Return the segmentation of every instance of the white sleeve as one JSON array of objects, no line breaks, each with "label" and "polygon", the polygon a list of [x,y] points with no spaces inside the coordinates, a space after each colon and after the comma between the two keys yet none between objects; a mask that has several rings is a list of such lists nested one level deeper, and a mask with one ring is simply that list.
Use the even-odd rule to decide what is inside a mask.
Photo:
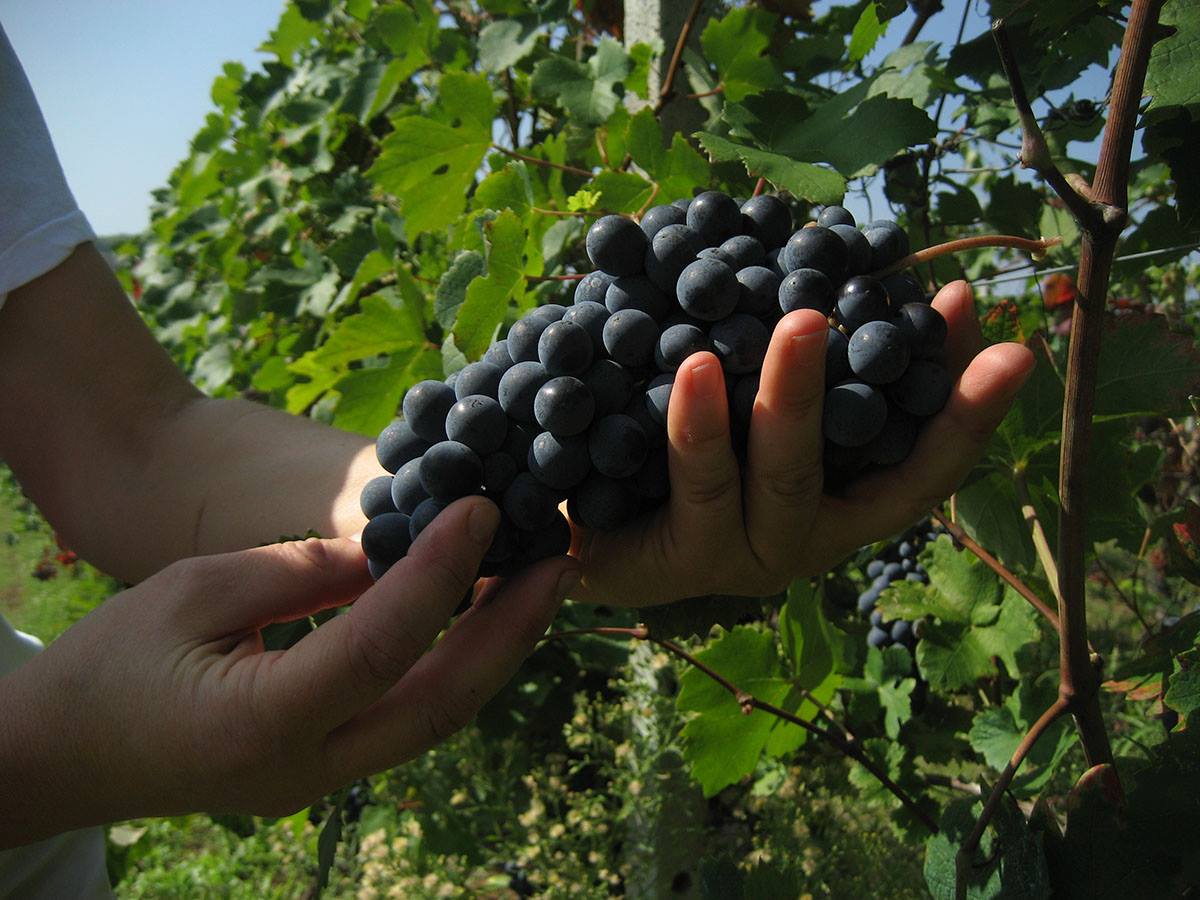
[{"label": "white sleeve", "polygon": [[36,278],[58,265],[80,244],[94,239],[95,235],[84,214],[80,211],[68,186],[44,120],[25,74],[3,29],[0,24],[0,306],[8,292]]}]

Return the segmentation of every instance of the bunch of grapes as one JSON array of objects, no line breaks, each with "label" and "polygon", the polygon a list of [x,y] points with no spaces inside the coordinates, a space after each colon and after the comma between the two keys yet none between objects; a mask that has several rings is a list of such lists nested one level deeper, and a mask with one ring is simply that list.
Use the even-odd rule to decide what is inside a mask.
[{"label": "bunch of grapes", "polygon": [[913,623],[905,620],[886,621],[876,605],[883,590],[895,581],[909,581],[928,585],[929,576],[917,558],[925,543],[935,540],[942,529],[927,519],[911,528],[884,548],[869,562],[864,571],[867,578],[872,580],[869,587],[858,596],[857,607],[860,614],[869,619],[872,626],[867,637],[867,644],[880,650],[897,643],[913,650],[918,639]]},{"label": "bunch of grapes", "polygon": [[614,530],[668,497],[666,414],[676,370],[695,351],[712,351],[724,367],[735,449],[744,450],[761,368],[775,324],[788,312],[809,307],[828,317],[824,418],[826,482],[836,487],[871,465],[893,465],[908,457],[921,421],[943,408],[952,382],[940,359],[947,326],[911,275],[870,276],[908,255],[908,236],[892,221],[876,221],[860,229],[842,206],[826,207],[815,222],[795,231],[787,205],[769,194],[740,202],[713,190],[687,201],[650,208],[640,222],[613,214],[598,219],[587,232],[586,251],[596,269],[578,281],[572,305],[545,304],[524,315],[481,358],[444,381],[421,381],[405,395],[402,412],[377,438],[377,459],[390,474],[367,483],[360,501],[369,521],[361,539],[375,578],[404,556],[419,533],[453,500],[475,493],[494,499],[503,511],[502,523],[481,567],[480,576],[510,574],[540,559],[568,552],[572,532],[558,505],[566,499],[571,520],[589,529]]}]

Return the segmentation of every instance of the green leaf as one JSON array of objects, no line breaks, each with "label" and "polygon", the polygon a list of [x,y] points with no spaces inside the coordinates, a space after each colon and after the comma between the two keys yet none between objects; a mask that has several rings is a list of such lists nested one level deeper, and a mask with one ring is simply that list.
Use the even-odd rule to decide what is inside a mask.
[{"label": "green leaf", "polygon": [[[1163,697],[1163,704],[1179,713],[1182,725],[1187,725],[1189,720],[1200,708],[1200,648],[1182,654],[1174,659],[1174,668],[1169,680],[1167,689]],[[1200,725],[1200,720],[1191,724]]]},{"label": "green leaf", "polygon": [[435,296],[434,307],[435,316],[444,329],[448,330],[452,329],[459,310],[465,300],[468,286],[473,279],[484,274],[486,267],[484,256],[476,251],[463,251],[457,255],[449,268],[439,282]]},{"label": "green leaf", "polygon": [[876,4],[872,2],[866,5],[853,29],[848,51],[850,61],[855,62],[860,61],[873,49],[879,38],[886,34],[888,21],[880,21]]},{"label": "green leaf", "polygon": [[695,135],[714,162],[741,161],[749,175],[766,178],[776,189],[786,190],[798,197],[816,204],[840,203],[845,193],[846,181],[839,173],[808,163],[795,161],[783,155],[736,143],[711,133],[701,132]]},{"label": "green leaf", "polygon": [[1112,318],[1108,320],[1102,345],[1096,389],[1096,415],[1147,416],[1188,414],[1187,395],[1200,392],[1200,355],[1190,334],[1172,333],[1164,316],[1148,315]]},{"label": "green leaf", "polygon": [[661,42],[656,41],[656,47],[640,41],[628,48],[631,61],[631,69],[625,80],[626,87],[643,100],[649,100],[649,88],[648,84],[650,71],[651,60],[662,52]]},{"label": "green leaf", "polygon": [[318,892],[328,886],[329,874],[335,863],[337,848],[341,840],[342,830],[342,812],[348,789],[342,789],[337,794],[328,818],[322,827],[318,840]]},{"label": "green leaf", "polygon": [[716,625],[729,631],[740,622],[762,619],[764,613],[781,606],[785,599],[783,595],[767,598],[721,595],[705,595],[642,609],[639,614],[642,622],[653,636],[664,638],[707,636]]},{"label": "green leaf", "polygon": [[321,34],[323,27],[321,23],[308,21],[294,4],[288,3],[275,29],[271,32],[269,40],[260,45],[257,49],[261,52],[274,54],[281,62],[290,66],[297,51],[307,45]]},{"label": "green leaf", "polygon": [[555,102],[565,110],[572,120],[580,124],[598,126],[604,123],[615,110],[618,100],[614,87],[626,77],[630,70],[630,58],[618,43],[608,38],[603,38],[587,63],[580,63],[563,55],[556,55],[540,61],[534,68],[530,86],[534,95],[542,100]]},{"label": "green leaf", "polygon": [[[986,831],[967,871],[966,897],[970,900],[992,900],[999,897],[1009,900],[1041,900],[1051,896],[1051,885],[1042,833],[1030,827],[1015,800],[1005,794],[992,820],[992,827]],[[940,823],[939,833],[927,840],[924,873],[927,886],[934,900],[953,900],[956,896],[956,855],[973,828],[982,806],[981,801],[959,801],[948,806]]]},{"label": "green leaf", "polygon": [[1010,566],[1029,571],[1036,565],[1036,556],[1032,542],[1011,477],[1003,473],[993,472],[962,487],[955,494],[956,509],[960,524],[971,537]]},{"label": "green leaf", "polygon": [[981,626],[936,622],[927,625],[917,648],[917,661],[922,674],[935,690],[953,690],[967,687],[980,678],[997,674],[994,658],[1001,660],[1012,678],[1020,674],[1015,658],[1017,650],[1039,637],[1036,615],[1030,606],[1014,592],[1008,592],[995,623]]},{"label": "green leaf", "polygon": [[514,212],[506,210],[484,226],[487,237],[487,274],[477,278],[468,286],[465,300],[459,309],[453,332],[457,347],[470,359],[478,358],[486,350],[506,316],[509,301],[523,293],[524,269],[522,254],[526,240],[525,228]]},{"label": "green leaf", "polygon": [[479,63],[484,72],[498,73],[518,63],[532,52],[538,37],[538,23],[534,16],[492,21],[480,31],[478,41]]},{"label": "green leaf", "polygon": [[723,18],[710,20],[701,36],[701,43],[706,59],[715,64],[725,97],[731,102],[737,102],[747,95],[760,92],[780,83],[780,75],[773,60],[765,55],[777,20],[774,15],[754,7],[744,7],[731,10]]},{"label": "green leaf", "polygon": [[820,601],[810,581],[801,579],[794,582],[788,587],[787,600],[779,616],[780,638],[798,685],[805,688],[815,687],[834,671],[834,655],[829,626],[821,612]]},{"label": "green leaf", "polygon": [[662,128],[650,108],[645,108],[631,118],[628,129],[628,150],[635,163],[648,173],[659,185],[659,196],[665,198],[691,197],[694,188],[708,183],[710,175],[709,166],[679,133],[673,134],[671,148],[664,148]]},{"label": "green leaf", "polygon": [[1148,118],[1153,119],[1168,108],[1177,106],[1186,108],[1194,120],[1200,120],[1200,16],[1187,0],[1174,0],[1164,6],[1159,17],[1160,24],[1175,28],[1174,34],[1154,44],[1146,74],[1144,91],[1153,98],[1146,110]]},{"label": "green leaf", "polygon": [[606,170],[601,172],[589,182],[585,193],[581,192],[578,196],[590,199],[595,197],[594,207],[618,213],[632,213],[637,211],[649,198],[653,188],[645,179],[635,173]]},{"label": "green leaf", "polygon": [[338,428],[374,437],[396,416],[405,392],[416,383],[428,379],[438,380],[443,376],[440,352],[423,343],[391,353],[386,366],[358,368],[348,373],[336,385],[339,398],[332,423]]},{"label": "green leaf", "polygon": [[[983,756],[989,766],[999,772],[1004,770],[1032,723],[1023,722],[1014,710],[1016,698],[1014,694],[1003,706],[983,709],[975,716],[968,736],[972,747]],[[1060,717],[1039,739],[1025,759],[1010,788],[1017,797],[1034,796],[1049,782],[1063,758],[1073,745],[1075,740],[1069,717]]]},{"label": "green leaf", "polygon": [[480,183],[473,198],[473,206],[477,209],[491,209],[496,210],[511,209],[523,220],[534,203],[533,189],[528,168],[523,161],[514,161],[509,163],[503,169],[491,173]]}]

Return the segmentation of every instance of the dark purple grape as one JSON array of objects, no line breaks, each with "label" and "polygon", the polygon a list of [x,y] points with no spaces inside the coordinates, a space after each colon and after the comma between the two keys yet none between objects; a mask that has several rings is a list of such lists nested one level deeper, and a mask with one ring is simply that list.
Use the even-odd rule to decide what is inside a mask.
[{"label": "dark purple grape", "polygon": [[721,361],[725,371],[731,374],[743,374],[755,371],[761,368],[772,334],[758,318],[740,313],[736,313],[712,325],[709,335],[714,352]]},{"label": "dark purple grape", "polygon": [[445,439],[445,417],[456,401],[455,392],[452,388],[440,381],[426,380],[418,383],[409,389],[403,398],[403,407],[404,417],[415,434],[424,440],[434,443]]},{"label": "dark purple grape", "polygon": [[594,424],[587,437],[587,445],[590,462],[598,472],[611,478],[624,478],[634,475],[644,463],[648,452],[648,444],[645,432],[635,420],[625,415],[616,414],[603,417]]},{"label": "dark purple grape", "polygon": [[913,640],[914,636],[911,623],[904,620],[899,620],[891,624],[890,636],[892,641],[896,643],[902,643],[906,644]]},{"label": "dark purple grape", "polygon": [[538,362],[521,362],[516,364],[503,375],[498,390],[498,400],[506,415],[517,422],[525,424],[534,424],[534,399],[537,393],[550,377],[543,366]]},{"label": "dark purple grape", "polygon": [[593,473],[578,487],[568,506],[572,519],[585,527],[600,530],[613,530],[627,523],[638,513],[638,496],[628,481],[609,478],[598,473]]},{"label": "dark purple grape", "polygon": [[740,211],[742,218],[742,232],[758,239],[765,249],[781,248],[792,233],[792,221],[790,212],[785,204],[776,197],[769,195],[762,195],[748,199],[741,207]]},{"label": "dark purple grape", "polygon": [[831,205],[823,208],[816,220],[818,225],[828,228],[839,225],[854,227],[855,223],[853,215],[841,205]]},{"label": "dark purple grape", "polygon": [[733,312],[739,300],[739,286],[734,272],[730,267],[715,258],[697,259],[688,265],[680,275],[676,288],[679,303],[685,313],[698,319],[711,322],[719,321]]},{"label": "dark purple grape", "polygon": [[645,500],[654,501],[661,501],[669,495],[670,489],[668,456],[664,446],[649,451],[644,462],[632,479],[631,484],[636,494]]},{"label": "dark purple grape", "polygon": [[778,247],[768,251],[766,255],[765,267],[771,270],[781,280],[789,273],[784,265],[783,256],[784,247]]},{"label": "dark purple grape", "polygon": [[541,335],[538,347],[538,359],[550,376],[572,376],[581,374],[589,368],[593,360],[594,350],[592,340],[588,333],[581,325],[568,321],[558,321],[550,324]]},{"label": "dark purple grape", "polygon": [[393,476],[389,475],[384,475],[373,478],[367,482],[360,494],[360,509],[368,519],[387,513],[398,512],[391,498],[391,491]]},{"label": "dark purple grape", "polygon": [[411,515],[418,505],[429,496],[420,481],[420,472],[421,458],[418,457],[404,464],[392,478],[390,492],[392,503],[396,510],[407,515]]},{"label": "dark purple grape", "polygon": [[838,321],[852,332],[869,321],[886,320],[889,316],[886,294],[881,283],[877,279],[867,276],[854,276],[847,280],[837,291],[835,308]]},{"label": "dark purple grape", "polygon": [[950,395],[952,384],[949,374],[945,368],[938,363],[926,360],[915,360],[910,363],[907,371],[888,388],[888,397],[900,408],[914,416],[923,417],[934,415],[943,409]]},{"label": "dark purple grape", "polygon": [[548,303],[536,307],[526,314],[528,316],[533,316],[544,319],[549,323],[551,323],[561,320],[568,307],[555,303]]},{"label": "dark purple grape", "polygon": [[491,363],[480,361],[469,364],[459,371],[454,387],[456,398],[460,401],[468,396],[481,395],[496,399],[499,385],[503,371]]},{"label": "dark purple grape", "polygon": [[656,234],[667,225],[686,224],[686,211],[672,205],[652,206],[643,216],[640,222],[640,226],[648,239],[652,241]]},{"label": "dark purple grape", "polygon": [[774,272],[762,265],[742,268],[734,274],[739,284],[739,298],[736,311],[760,318],[774,317],[779,308],[778,301],[781,279]]},{"label": "dark purple grape", "polygon": [[380,434],[376,443],[376,455],[380,464],[386,471],[394,473],[407,462],[420,457],[431,444],[414,433],[408,422],[401,419],[394,419]]},{"label": "dark purple grape", "polygon": [[655,353],[655,363],[662,372],[673,372],[692,354],[710,349],[709,339],[701,329],[693,325],[682,323],[667,327],[659,337]]},{"label": "dark purple grape", "polygon": [[577,282],[573,299],[575,304],[586,302],[604,303],[604,297],[609,285],[615,280],[615,276],[603,271],[595,271],[586,275]]},{"label": "dark purple grape", "polygon": [[780,282],[778,290],[778,306],[785,314],[801,309],[815,309],[827,317],[833,310],[835,294],[833,284],[823,272],[813,268],[800,268],[791,272]]},{"label": "dark purple grape", "polygon": [[695,259],[705,246],[703,240],[696,232],[684,225],[669,225],[662,228],[655,236],[647,252],[644,265],[646,274],[653,284],[669,295],[675,294],[678,279],[684,268]]},{"label": "dark purple grape", "polygon": [[829,229],[819,226],[808,226],[794,233],[788,241],[783,254],[783,263],[788,272],[803,268],[812,268],[821,271],[835,284],[843,280],[846,274],[847,260],[847,252],[846,245],[840,237]]},{"label": "dark purple grape", "polygon": [[478,492],[481,488],[483,469],[479,456],[466,445],[457,441],[447,440],[433,445],[422,457],[420,468],[420,478],[423,489],[433,498],[444,501],[449,501]]},{"label": "dark purple grape", "polygon": [[894,222],[886,220],[878,220],[868,224],[864,230],[864,234],[872,249],[871,270],[876,271],[892,265],[909,254],[909,240],[907,234]]},{"label": "dark purple grape", "polygon": [[506,339],[501,339],[491,345],[480,360],[495,366],[503,373],[513,366],[514,362],[509,353]]},{"label": "dark purple grape", "polygon": [[850,276],[864,274],[871,270],[872,250],[863,233],[852,225],[844,224],[835,224],[829,229],[845,242],[847,253],[846,274]]},{"label": "dark purple grape", "polygon": [[559,511],[554,516],[547,525],[536,530],[522,533],[517,556],[522,566],[528,566],[548,558],[565,555],[571,550],[572,534],[569,522]]},{"label": "dark purple grape", "polygon": [[580,434],[589,427],[595,415],[595,403],[590,391],[581,380],[572,376],[559,376],[549,380],[537,392],[534,403],[534,419],[544,429],[559,437],[563,437]]},{"label": "dark purple grape", "polygon": [[361,538],[363,551],[369,559],[388,567],[406,556],[412,542],[409,516],[396,512],[390,512],[371,518],[363,530]]},{"label": "dark purple grape", "polygon": [[917,435],[917,420],[897,408],[889,408],[884,426],[880,433],[865,447],[867,455],[871,462],[884,467],[898,464],[906,459],[914,447]]},{"label": "dark purple grape", "polygon": [[894,321],[904,336],[914,358],[933,358],[941,353],[948,331],[947,322],[937,309],[926,303],[909,303],[901,307]]},{"label": "dark purple grape", "polygon": [[748,235],[735,235],[721,244],[717,251],[721,254],[721,258],[736,272],[742,269],[753,266],[760,266],[765,262],[766,254],[764,247],[756,238]]},{"label": "dark purple grape", "polygon": [[888,321],[871,321],[855,330],[849,340],[848,359],[852,370],[857,377],[870,384],[879,385],[891,383],[903,375],[909,364],[910,352],[908,343],[900,328]]},{"label": "dark purple grape", "polygon": [[883,429],[887,414],[887,404],[882,394],[872,386],[856,381],[847,381],[832,387],[826,392],[823,415],[823,429],[825,437],[836,445],[849,448],[860,447],[868,443]]},{"label": "dark purple grape", "polygon": [[882,649],[890,645],[891,641],[890,633],[876,626],[873,626],[868,633],[867,642],[869,646],[878,649]]},{"label": "dark purple grape", "polygon": [[742,223],[740,211],[730,196],[720,191],[706,191],[694,197],[685,215],[687,226],[699,234],[707,246],[717,246],[727,239],[740,233]]},{"label": "dark purple grape", "polygon": [[434,521],[434,519],[450,504],[430,497],[420,503],[414,510],[410,517],[409,526],[411,539],[415,541],[423,530]]},{"label": "dark purple grape", "polygon": [[375,581],[379,581],[390,567],[373,560],[369,559],[367,561],[368,571],[371,577]]},{"label": "dark purple grape", "polygon": [[624,366],[637,370],[647,368],[652,364],[654,349],[657,343],[658,328],[653,318],[644,312],[634,309],[626,309],[612,314],[605,324],[603,332],[604,346],[610,358]]},{"label": "dark purple grape", "polygon": [[513,458],[519,469],[523,471],[529,448],[534,438],[541,430],[533,423],[523,424],[513,421],[510,417],[507,436],[501,450]]},{"label": "dark purple grape", "polygon": [[528,471],[545,485],[556,490],[565,491],[577,486],[591,472],[592,464],[589,454],[589,439],[582,435],[558,438],[549,432],[543,432],[534,439],[528,455]]},{"label": "dark purple grape", "polygon": [[882,283],[888,296],[890,305],[893,310],[897,310],[910,303],[928,304],[930,301],[920,283],[908,272],[897,272],[882,279]]},{"label": "dark purple grape", "polygon": [[681,198],[673,201],[670,205],[679,209],[686,213],[691,203],[691,200],[686,198]]},{"label": "dark purple grape", "polygon": [[825,386],[831,386],[849,378],[852,373],[848,357],[849,339],[843,332],[836,328],[830,328],[827,336],[825,366]]},{"label": "dark purple grape", "polygon": [[519,537],[521,532],[509,521],[503,517],[494,535],[491,543],[482,560],[479,573],[481,577],[490,577],[494,575],[507,574],[508,564],[513,561],[519,550]]},{"label": "dark purple grape", "polygon": [[483,395],[470,395],[461,400],[452,407],[446,418],[446,434],[450,441],[464,444],[481,457],[501,449],[507,434],[508,422],[505,413],[496,399]]},{"label": "dark purple grape", "polygon": [[667,417],[670,397],[674,379],[674,374],[663,374],[650,381],[646,388],[644,404],[652,419],[665,429],[667,422]]},{"label": "dark purple grape", "polygon": [[516,363],[529,362],[535,362],[539,361],[538,350],[541,334],[553,323],[541,317],[531,315],[527,315],[512,325],[507,336],[509,354]]},{"label": "dark purple grape", "polygon": [[603,327],[610,314],[603,302],[581,301],[572,306],[563,317],[563,321],[575,324],[583,328],[591,340],[594,354],[603,348]]},{"label": "dark purple grape", "polygon": [[498,495],[503,493],[511,483],[520,469],[517,463],[510,454],[501,450],[490,454],[483,459],[483,469],[482,484],[485,492],[491,495]]},{"label": "dark purple grape", "polygon": [[606,215],[596,221],[589,229],[585,241],[586,251],[591,262],[597,268],[616,276],[638,274],[643,271],[644,257],[648,243],[647,237],[638,224],[627,218],[615,215]]},{"label": "dark purple grape", "polygon": [[627,406],[634,393],[634,380],[628,369],[611,359],[601,359],[596,361],[581,379],[592,394],[595,402],[597,417],[621,411]]},{"label": "dark purple grape", "polygon": [[547,527],[557,513],[561,495],[539,481],[530,472],[522,472],[517,475],[510,486],[504,493],[501,505],[503,510],[517,527],[526,531]]},{"label": "dark purple grape", "polygon": [[618,278],[609,286],[605,299],[605,305],[610,314],[625,309],[639,309],[658,322],[666,317],[671,310],[672,304],[671,299],[647,277],[639,275]]}]

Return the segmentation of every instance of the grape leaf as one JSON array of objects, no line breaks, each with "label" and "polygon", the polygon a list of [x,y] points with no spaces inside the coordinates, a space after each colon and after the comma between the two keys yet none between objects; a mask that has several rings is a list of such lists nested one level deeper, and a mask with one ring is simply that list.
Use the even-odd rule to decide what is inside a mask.
[{"label": "grape leaf", "polygon": [[747,96],[775,86],[780,82],[780,75],[773,60],[764,54],[768,48],[776,20],[774,15],[753,7],[744,7],[731,10],[722,18],[709,20],[701,36],[701,44],[706,58],[716,66],[725,97],[731,102],[736,102]]},{"label": "grape leaf", "polygon": [[518,63],[532,52],[538,38],[538,23],[536,17],[521,17],[493,21],[480,30],[478,42],[479,63],[484,72],[498,73]]},{"label": "grape leaf", "polygon": [[[1003,706],[985,708],[975,715],[968,737],[972,746],[997,773],[1004,770],[1028,729],[1029,723],[1022,722],[1016,710],[1016,695],[1011,695]],[[1040,738],[1026,757],[1009,788],[1019,797],[1033,796],[1043,789],[1053,776],[1062,760],[1073,745],[1075,740],[1069,717],[1060,717]]]},{"label": "grape leaf", "polygon": [[1096,389],[1096,416],[1138,416],[1187,414],[1187,394],[1200,392],[1200,356],[1191,335],[1171,332],[1165,317],[1156,315],[1110,317],[1107,321],[1101,352]]},{"label": "grape leaf", "polygon": [[735,143],[712,133],[700,132],[695,135],[714,162],[741,161],[745,166],[748,174],[765,178],[775,187],[817,204],[840,203],[845,193],[845,179],[837,172],[809,163],[796,161],[781,154]]},{"label": "grape leaf", "polygon": [[585,190],[596,195],[595,207],[617,213],[628,212],[636,212],[649,198],[653,187],[642,177],[632,172],[621,172],[606,170],[596,175]]},{"label": "grape leaf", "polygon": [[1016,592],[1007,591],[997,619],[989,625],[967,625],[960,623],[934,622],[927,625],[917,646],[917,661],[922,674],[936,690],[954,690],[968,686],[980,678],[996,674],[997,668],[994,660],[999,659],[1012,677],[1020,675],[1015,653],[1027,643],[1037,640],[1040,634],[1034,611]]},{"label": "grape leaf", "polygon": [[453,332],[457,346],[470,359],[478,358],[489,346],[497,330],[505,318],[510,299],[518,299],[523,294],[524,278],[524,264],[522,256],[526,240],[525,228],[513,211],[505,210],[496,219],[484,225],[488,237],[487,272],[485,276],[477,278],[468,286],[465,300],[459,309]]},{"label": "grape leaf", "polygon": [[876,4],[872,2],[865,6],[853,30],[848,50],[849,58],[853,63],[861,60],[873,49],[879,38],[886,34],[889,20],[880,21]]},{"label": "grape leaf", "polygon": [[[970,900],[1005,898],[1012,900],[1031,900],[1051,897],[1051,883],[1042,833],[1030,827],[1015,800],[1005,794],[992,820],[992,827],[986,831],[968,869],[966,897]],[[956,896],[956,858],[959,848],[971,832],[980,811],[981,801],[959,801],[948,805],[942,817],[939,833],[927,840],[924,873],[927,886],[934,900],[953,900]]]},{"label": "grape leaf", "polygon": [[275,54],[282,63],[291,66],[296,53],[321,34],[322,23],[308,21],[294,4],[288,3],[276,27],[270,34],[270,38],[257,48],[259,52]]},{"label": "grape leaf", "polygon": [[392,352],[386,365],[354,369],[340,379],[335,388],[340,396],[335,410],[333,424],[339,428],[374,437],[394,418],[405,393],[410,387],[422,380],[442,378],[443,369],[440,354],[434,349],[423,344]]},{"label": "grape leaf", "polygon": [[955,497],[958,522],[971,537],[1010,566],[1029,571],[1036,565],[1036,556],[1032,542],[1011,477],[1001,473],[993,472],[968,484],[957,491]]},{"label": "grape leaf", "polygon": [[695,187],[707,184],[710,175],[708,165],[680,134],[674,134],[670,148],[664,148],[662,128],[651,109],[645,108],[630,119],[627,133],[628,151],[632,158],[659,186],[659,197],[667,199],[691,196]]},{"label": "grape leaf", "polygon": [[465,300],[468,286],[476,277],[484,274],[486,267],[484,256],[476,251],[462,251],[457,255],[449,268],[440,280],[435,294],[434,307],[435,316],[444,329],[448,330],[452,329],[459,310]]},{"label": "grape leaf", "polygon": [[802,579],[792,583],[788,590],[786,603],[780,613],[779,624],[781,642],[799,686],[811,688],[823,681],[834,669],[834,650],[830,628],[821,611],[819,598],[814,591],[811,581]]},{"label": "grape leaf", "polygon": [[[1200,649],[1187,651],[1174,659],[1174,667],[1163,700],[1163,704],[1179,713],[1182,726],[1187,726],[1189,719],[1200,710]],[[1193,725],[1200,725],[1200,721],[1196,721]]]},{"label": "grape leaf", "polygon": [[1176,33],[1155,43],[1152,49],[1145,79],[1145,92],[1153,98],[1145,112],[1150,121],[1171,107],[1178,106],[1186,108],[1194,120],[1200,119],[1200,18],[1185,0],[1175,0],[1164,5],[1159,18],[1161,24],[1173,27]]},{"label": "grape leaf", "polygon": [[581,124],[596,126],[603,124],[615,110],[619,99],[613,88],[629,74],[631,63],[629,57],[618,43],[608,38],[604,38],[598,43],[596,51],[586,63],[581,63],[562,55],[555,55],[541,61],[534,67],[530,87],[534,95],[542,100],[555,102],[565,110],[572,120]]},{"label": "grape leaf", "polygon": [[527,215],[534,202],[533,189],[528,168],[524,162],[517,160],[509,163],[499,170],[491,173],[481,182],[477,188],[472,201],[474,208],[499,210],[511,209],[522,219]]}]

